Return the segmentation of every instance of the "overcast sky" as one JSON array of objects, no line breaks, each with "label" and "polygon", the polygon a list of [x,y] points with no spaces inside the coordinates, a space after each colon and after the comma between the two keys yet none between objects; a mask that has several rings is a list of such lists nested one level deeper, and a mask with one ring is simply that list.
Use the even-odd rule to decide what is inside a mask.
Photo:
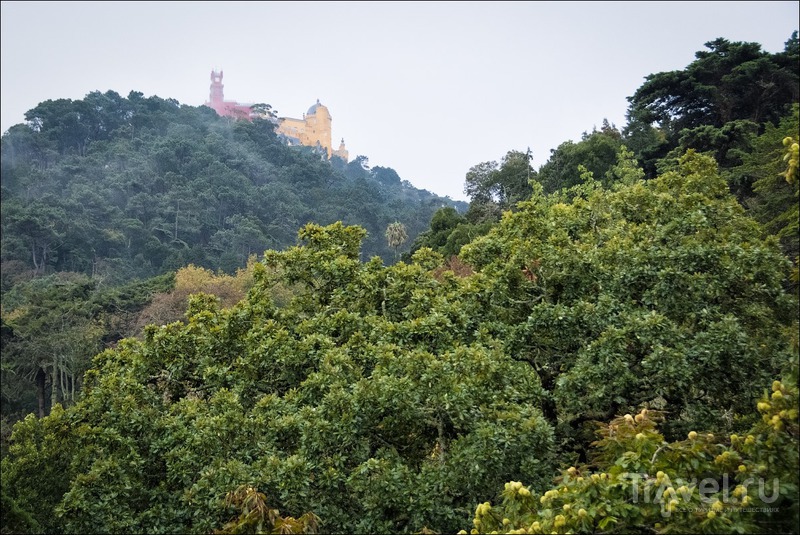
[{"label": "overcast sky", "polygon": [[706,42],[722,37],[732,41],[759,42],[767,52],[779,52],[799,23],[799,2],[204,2],[2,2],[1,64],[2,131],[24,120],[24,113],[47,99],[82,99],[88,92],[113,90],[125,97],[132,90],[197,106],[208,100],[211,68],[223,69],[226,100],[270,103],[282,116],[299,117],[318,99],[332,112],[334,147],[343,137],[351,156],[365,155],[371,166],[391,167],[415,186],[463,200],[464,177],[469,168],[483,161],[500,161],[509,150],[532,150],[534,166],[538,168],[558,145],[600,126],[604,118],[620,127],[624,126],[627,100],[650,73],[684,69]]}]

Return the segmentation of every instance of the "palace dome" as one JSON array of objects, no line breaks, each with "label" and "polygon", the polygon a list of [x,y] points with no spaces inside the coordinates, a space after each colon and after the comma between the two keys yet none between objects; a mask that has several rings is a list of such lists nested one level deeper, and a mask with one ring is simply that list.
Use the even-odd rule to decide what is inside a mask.
[{"label": "palace dome", "polygon": [[327,107],[321,104],[319,100],[317,98],[317,102],[309,108],[307,114],[305,115],[312,115],[316,114],[318,109],[323,109],[327,111]]}]

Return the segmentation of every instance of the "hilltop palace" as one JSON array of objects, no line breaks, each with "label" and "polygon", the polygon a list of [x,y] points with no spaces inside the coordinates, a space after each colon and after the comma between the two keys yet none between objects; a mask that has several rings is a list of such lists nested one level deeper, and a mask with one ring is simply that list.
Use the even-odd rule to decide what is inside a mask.
[{"label": "hilltop palace", "polygon": [[[326,154],[329,160],[334,155],[348,162],[348,152],[342,139],[338,150],[332,150],[331,131],[332,118],[327,107],[323,105],[317,100],[300,119],[285,117],[279,117],[272,120],[276,125],[276,132],[288,145],[300,145],[314,147]],[[248,120],[261,115],[252,109],[252,104],[246,104],[224,100],[222,79],[223,71],[212,70],[210,77],[211,81],[209,101],[204,104],[215,110],[219,116]]]}]

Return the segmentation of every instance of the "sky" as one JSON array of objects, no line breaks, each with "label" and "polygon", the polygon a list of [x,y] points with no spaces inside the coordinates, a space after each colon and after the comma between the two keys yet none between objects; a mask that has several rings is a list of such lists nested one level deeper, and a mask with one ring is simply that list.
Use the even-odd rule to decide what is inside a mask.
[{"label": "sky", "polygon": [[82,99],[88,92],[113,90],[125,97],[132,90],[198,107],[208,100],[211,69],[223,69],[225,100],[268,103],[282,116],[300,118],[318,98],[331,112],[334,149],[343,137],[351,157],[366,155],[370,166],[390,167],[415,186],[457,200],[467,200],[463,192],[465,174],[479,162],[501,161],[506,152],[531,150],[534,169],[542,165],[562,142],[580,140],[583,133],[600,127],[604,119],[622,129],[626,122],[627,100],[651,73],[685,69],[707,42],[718,38],[759,43],[768,53],[780,52],[800,21],[800,2],[783,2],[499,2],[61,2],[3,1],[0,10],[0,95],[2,132],[24,120],[24,113],[47,99]]}]

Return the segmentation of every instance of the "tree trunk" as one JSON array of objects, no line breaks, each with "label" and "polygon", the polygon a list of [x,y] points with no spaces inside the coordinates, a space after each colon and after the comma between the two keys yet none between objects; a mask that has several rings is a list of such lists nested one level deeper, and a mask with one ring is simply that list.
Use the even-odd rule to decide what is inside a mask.
[{"label": "tree trunk", "polygon": [[39,418],[43,418],[45,415],[45,388],[46,374],[44,370],[40,367],[36,374],[35,381],[36,381],[38,404],[38,414]]},{"label": "tree trunk", "polygon": [[53,406],[57,403],[58,385],[58,373],[59,369],[58,362],[58,357],[54,355],[53,370],[51,376],[51,398],[50,407],[52,412]]},{"label": "tree trunk", "polygon": [[65,407],[67,405],[68,397],[67,398],[68,391],[66,382],[67,380],[67,376],[65,371],[63,367],[59,371],[59,376],[61,393],[62,401]]},{"label": "tree trunk", "polygon": [[548,391],[548,395],[543,398],[541,404],[541,409],[544,417],[554,425],[558,424],[558,416],[557,409],[555,401],[552,396],[552,393]]},{"label": "tree trunk", "polygon": [[34,265],[34,275],[38,274],[39,272],[39,265],[37,261],[35,244],[32,244],[31,249],[33,265]]},{"label": "tree trunk", "polygon": [[541,409],[544,417],[554,425],[558,424],[558,416],[556,403],[553,397],[553,393],[555,388],[556,378],[555,374],[547,372],[544,370],[538,369],[534,366],[540,378],[540,382],[546,393],[541,403]]}]

